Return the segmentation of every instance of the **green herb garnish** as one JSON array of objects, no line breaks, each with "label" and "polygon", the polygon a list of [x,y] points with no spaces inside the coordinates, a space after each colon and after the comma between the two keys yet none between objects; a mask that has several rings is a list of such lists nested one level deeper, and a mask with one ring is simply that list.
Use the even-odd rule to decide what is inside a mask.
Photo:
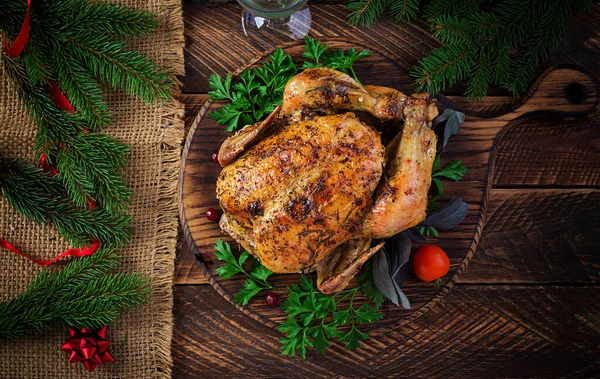
[{"label": "green herb garnish", "polygon": [[[352,304],[361,286],[349,289],[330,295],[325,295],[313,286],[313,281],[303,275],[300,285],[295,284],[287,287],[289,299],[283,303],[282,308],[288,315],[288,319],[277,328],[287,336],[280,339],[282,344],[281,351],[282,355],[294,356],[297,352],[305,360],[307,348],[313,347],[322,354],[330,345],[330,340],[337,338],[338,342],[343,343],[348,350],[362,347],[360,341],[369,339],[369,336],[358,329],[356,325],[371,323],[383,318],[384,314],[377,311],[379,307],[365,304],[357,308]],[[351,303],[347,309],[337,309],[341,302],[349,298]],[[340,328],[347,325],[351,327],[349,331],[343,332]]]},{"label": "green herb garnish", "polygon": [[[250,257],[248,252],[245,251],[236,259],[231,250],[230,244],[218,239],[215,245],[215,255],[219,260],[227,262],[215,270],[220,277],[224,279],[228,279],[239,273],[246,275],[248,278],[243,284],[243,289],[238,292],[234,299],[235,302],[243,305],[247,305],[249,301],[261,291],[274,288],[267,281],[268,277],[274,273],[261,264],[255,259]],[[253,263],[250,270],[246,271],[242,265],[250,258]]]},{"label": "green herb garnish", "polygon": [[353,68],[354,63],[361,58],[371,55],[371,52],[367,50],[363,50],[359,52],[353,48],[348,49],[345,53],[342,49],[338,49],[326,52],[328,46],[312,39],[309,37],[305,37],[306,46],[304,47],[305,51],[303,57],[307,59],[302,66],[303,69],[309,68],[326,66],[343,72],[347,74],[351,74],[356,81],[360,83],[356,74]]},{"label": "green herb garnish", "polygon": [[[438,208],[436,204],[437,200],[444,195],[443,185],[441,179],[446,178],[455,181],[460,181],[465,174],[469,172],[469,168],[463,165],[461,161],[459,160],[454,161],[442,169],[439,168],[440,162],[440,156],[438,155],[434,161],[432,169],[432,185],[434,185],[437,193],[429,199],[428,206],[428,211],[436,211]],[[429,234],[437,237],[437,231],[425,230],[431,234]]]},{"label": "green herb garnish", "polygon": [[[308,347],[323,353],[330,345],[330,341],[336,339],[348,349],[361,348],[360,342],[370,337],[358,329],[357,325],[371,323],[384,317],[383,313],[377,312],[386,297],[373,285],[372,270],[368,269],[359,278],[359,286],[330,295],[323,294],[314,285],[313,281],[306,276],[302,277],[300,285],[294,284],[287,287],[288,298],[280,307],[287,315],[287,319],[277,328],[287,336],[280,338],[282,355],[294,356],[298,352],[301,357],[305,358]],[[232,252],[230,244],[219,239],[215,245],[215,254],[217,258],[226,263],[215,270],[221,278],[228,279],[237,274],[242,274],[248,277],[234,299],[236,303],[246,305],[255,296],[263,290],[278,290],[267,282],[272,273],[256,260],[250,257],[248,252],[242,252],[237,259]],[[359,290],[375,305],[364,304],[357,308],[353,305]],[[346,299],[350,300],[349,308],[339,309],[340,304]],[[243,267],[247,260],[252,260],[252,268],[248,271]],[[350,325],[350,330],[344,332],[341,328]]]},{"label": "green herb garnish", "polygon": [[[229,102],[223,107],[215,110],[209,114],[217,123],[227,125],[226,132],[232,132],[246,125],[252,124],[263,119],[274,110],[277,106],[282,104],[283,93],[286,83],[297,73],[298,68],[289,54],[285,54],[282,49],[277,49],[260,67],[245,70],[240,74],[239,81],[234,84],[229,73],[224,78],[215,74],[211,75],[209,81],[209,98],[214,101],[225,101]],[[305,39],[306,44],[303,56],[306,60],[301,69],[326,66],[351,74],[358,81],[352,65],[360,58],[370,55],[369,51],[365,50],[358,52],[352,48],[345,51],[337,49],[326,53],[327,46],[306,36]]]},{"label": "green herb garnish", "polygon": [[210,117],[220,124],[227,124],[226,131],[231,132],[245,125],[251,124],[262,119],[274,110],[276,106],[281,104],[285,85],[289,79],[295,75],[297,68],[289,55],[284,53],[282,49],[277,49],[261,67],[245,70],[240,76],[240,81],[232,85],[231,74],[227,74],[224,80],[218,75],[214,74],[210,76],[209,85],[212,90],[208,93],[211,100],[226,100],[231,102],[227,105],[210,113]]}]

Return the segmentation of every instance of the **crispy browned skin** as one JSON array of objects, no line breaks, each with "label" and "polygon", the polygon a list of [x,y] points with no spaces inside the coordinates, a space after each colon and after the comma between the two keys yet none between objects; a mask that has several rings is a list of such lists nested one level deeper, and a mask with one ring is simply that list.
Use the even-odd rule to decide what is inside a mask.
[{"label": "crispy browned skin", "polygon": [[[436,142],[430,120],[438,114],[435,103],[427,93],[408,96],[384,87],[369,87],[369,92],[345,74],[329,69],[308,69],[291,79],[286,87],[279,117],[272,115],[265,122],[246,127],[223,144],[224,167],[217,181],[217,196],[224,211],[220,226],[271,270],[280,273],[290,273],[317,268],[319,289],[327,294],[344,288],[355,274],[357,268],[377,250],[370,247],[370,239],[388,237],[417,224],[424,219]],[[342,110],[359,110],[368,112],[381,119],[403,119],[405,124],[401,133],[385,148],[378,133],[349,112],[338,114]]]},{"label": "crispy browned skin", "polygon": [[428,104],[425,100],[408,98],[404,110],[404,126],[401,132],[389,145],[387,151],[388,160],[387,175],[387,181],[378,187],[374,207],[365,220],[363,227],[364,236],[376,238],[385,238],[390,237],[399,232],[417,225],[425,218],[428,198],[428,192],[431,182],[432,167],[436,152],[437,137],[426,121]]},{"label": "crispy browned skin", "polygon": [[281,111],[283,115],[287,115],[297,120],[314,113],[325,114],[334,113],[340,110],[366,111],[383,120],[389,120],[402,117],[403,104],[402,98],[383,95],[375,92],[368,92],[352,78],[342,72],[328,68],[323,67],[306,70],[292,78],[286,85]]},{"label": "crispy browned skin", "polygon": [[235,215],[236,222],[253,231],[254,241],[239,241],[247,249],[255,254],[265,266],[276,272],[285,273],[297,272],[320,261],[337,246],[351,238],[361,227],[366,214],[372,208],[372,196],[381,176],[385,160],[385,152],[378,133],[368,126],[360,122],[352,112],[347,114],[317,117],[312,120],[282,126],[278,132],[259,142],[222,170],[217,183],[217,194],[225,214]]},{"label": "crispy browned skin", "polygon": [[265,120],[258,122],[253,125],[246,126],[225,141],[220,148],[218,154],[218,161],[221,166],[225,166],[235,159],[240,154],[244,151],[245,147],[250,145],[267,134],[270,128],[272,128],[276,121],[281,107],[277,107]]}]

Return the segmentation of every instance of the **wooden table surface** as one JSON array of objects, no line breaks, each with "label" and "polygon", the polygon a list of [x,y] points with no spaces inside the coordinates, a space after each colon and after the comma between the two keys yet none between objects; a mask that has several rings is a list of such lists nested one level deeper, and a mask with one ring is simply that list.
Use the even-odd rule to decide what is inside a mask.
[{"label": "wooden table surface", "polygon": [[[333,346],[323,355],[310,351],[306,361],[281,357],[279,353],[279,332],[246,316],[216,292],[196,265],[189,247],[182,239],[175,268],[173,355],[173,377],[365,377],[512,377],[594,377],[600,373],[600,198],[600,113],[597,109],[589,114],[570,117],[544,114],[507,130],[495,146],[491,185],[485,209],[486,221],[479,244],[469,265],[447,296],[417,319],[388,333],[372,337],[362,350],[346,351],[340,346]],[[186,42],[186,73],[181,99],[186,105],[186,122],[188,129],[207,98],[209,74],[235,72],[272,47],[266,43],[251,45],[243,37],[239,20],[241,9],[236,3],[214,7],[184,2]],[[311,4],[314,38],[342,39],[350,32],[362,43],[375,36],[389,36],[389,42],[410,46],[398,58],[409,67],[437,44],[429,35],[426,24],[396,25],[385,18],[369,29],[358,30],[345,23],[344,4],[328,1]],[[600,6],[595,6],[591,14],[576,17],[570,25],[568,34],[558,50],[540,69],[540,73],[549,67],[575,67],[594,78],[600,77]],[[470,111],[495,109],[499,111],[524,101],[493,91],[481,104],[464,104],[458,88],[444,92],[446,96]]]}]

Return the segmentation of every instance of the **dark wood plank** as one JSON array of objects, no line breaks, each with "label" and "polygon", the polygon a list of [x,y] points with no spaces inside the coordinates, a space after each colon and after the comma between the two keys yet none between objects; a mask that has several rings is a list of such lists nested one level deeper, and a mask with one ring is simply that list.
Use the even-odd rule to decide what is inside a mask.
[{"label": "dark wood plank", "polygon": [[[242,32],[240,23],[241,7],[237,4],[231,4],[209,8],[198,4],[188,3],[183,6],[186,37],[186,47],[185,51],[186,73],[183,92],[208,93],[208,79],[212,72],[223,75],[229,72],[234,73],[277,47],[291,46],[277,39],[262,41],[251,44]],[[362,29],[349,26],[344,19],[347,13],[342,4],[329,5],[322,4],[311,6],[312,18],[311,36],[318,39],[325,36],[329,40],[350,41],[356,45],[368,47],[374,44],[385,46],[390,58],[403,67],[411,67],[419,58],[429,52],[437,43],[431,38],[426,24],[420,23],[412,26],[392,23],[385,19],[369,28]],[[298,41],[290,45],[303,45],[303,41]]]},{"label": "dark wood plank", "polygon": [[183,94],[179,96],[179,101],[183,103],[185,107],[185,113],[184,117],[185,123],[185,134],[186,136],[189,130],[200,110],[204,104],[208,99],[208,94]]},{"label": "dark wood plank", "polygon": [[[178,237],[176,262],[174,276],[174,284],[189,283],[208,283],[206,277],[198,270],[193,257],[183,238],[183,234],[180,233]],[[185,133],[186,135],[203,105],[208,99],[208,94],[183,94],[178,98],[185,106]]]},{"label": "dark wood plank", "polygon": [[508,126],[498,141],[495,149],[493,187],[553,186],[562,187],[600,186],[600,167],[598,163],[600,159],[600,112],[584,118],[572,118],[548,117],[530,118],[525,121]]},{"label": "dark wood plank", "polygon": [[487,220],[480,242],[468,269],[459,280],[463,283],[558,283],[597,283],[600,278],[600,255],[598,249],[600,245],[600,235],[597,230],[600,223],[600,190],[514,189],[499,190],[493,189],[491,193],[487,209]]},{"label": "dark wood plank", "polygon": [[[211,7],[189,2],[183,4],[186,39],[185,59],[186,65],[186,75],[184,79],[184,92],[208,93],[208,77],[213,72],[220,74],[233,72],[250,61],[263,52],[276,46],[279,41],[270,41],[257,45],[250,44],[242,33],[240,21],[241,7],[234,2],[226,5]],[[347,24],[346,19],[345,1],[338,1],[339,4],[310,4],[313,20],[311,34],[315,39],[324,36],[329,38],[346,39],[349,33],[355,34],[352,41],[368,45],[380,41],[388,46],[402,49],[402,54],[397,57],[398,61],[405,63],[410,67],[439,44],[430,36],[428,24],[423,21],[419,21],[413,24],[394,24],[393,18],[385,16],[368,28],[356,28]],[[600,7],[595,6],[589,14],[574,16],[563,41],[554,54],[538,68],[538,74],[551,66],[569,64],[581,67],[596,75],[600,75],[600,32],[597,27],[597,21],[600,17]],[[445,91],[445,95],[462,95],[462,88],[458,85]],[[503,91],[491,90],[490,94],[499,94]],[[514,100],[507,98],[507,106]],[[464,107],[469,107],[466,101]],[[316,3],[330,3],[325,1]]]},{"label": "dark wood plank", "polygon": [[[362,350],[350,352],[335,344],[325,356],[311,351],[307,361],[279,357],[278,331],[246,316],[209,286],[177,286],[175,290],[175,321],[173,345],[174,377],[278,377],[510,377],[514,378],[595,377],[600,370],[600,301],[598,281],[598,219],[598,190],[576,190],[560,188],[545,191],[533,187],[531,191],[492,190],[488,206],[487,238],[483,241],[462,279],[448,296],[411,322],[369,330],[372,337]],[[598,186],[598,135],[596,119],[559,121],[536,117],[511,123],[497,142],[493,162],[493,181],[497,186]],[[209,73],[237,72],[277,45],[275,40],[252,46],[240,32],[238,4],[209,8],[193,4],[184,4],[187,42],[185,92],[207,92]],[[311,35],[317,38],[332,38],[340,43],[347,41],[365,46],[382,43],[389,58],[408,68],[438,44],[430,38],[426,24],[392,26],[385,20],[370,29],[361,30],[346,26],[343,5],[312,6],[314,27]],[[480,191],[474,184],[487,174],[490,152],[479,147],[493,138],[513,116],[548,107],[543,96],[534,106],[517,108],[527,100],[499,96],[491,97],[478,104],[464,103],[458,87],[446,92],[448,101],[472,114],[487,117],[514,112],[494,120],[469,117],[466,127],[477,131],[477,136],[451,141],[445,159],[466,159],[472,169],[466,181],[448,186],[448,193]],[[589,15],[576,17],[558,51],[541,68],[558,64],[577,64],[591,73],[594,91],[600,74],[600,31],[597,27],[600,7],[596,6]],[[189,250],[184,246],[179,249],[176,283],[207,283]],[[577,107],[564,100],[563,87],[551,86],[539,92],[562,102],[552,110],[588,112],[590,103]],[[457,240],[465,239],[470,223],[441,236],[452,248],[465,249]],[[373,78],[373,66],[365,65],[358,74]],[[504,286],[505,282],[530,284]],[[536,149],[543,142],[547,150]],[[497,283],[492,286],[470,283]],[[547,283],[543,288],[533,283]],[[193,226],[202,229],[202,222]]]},{"label": "dark wood plank", "polygon": [[323,377],[448,377],[453,378],[500,377],[523,378],[592,377],[599,370],[598,325],[600,321],[600,287],[539,287],[473,286],[459,285],[437,306],[412,323],[381,335],[373,335],[362,350],[347,351],[335,342],[325,355],[310,351],[306,361],[279,356],[279,333],[245,316],[208,286],[179,286],[175,288],[175,321],[173,345],[174,378],[211,377],[218,371],[220,377]]}]

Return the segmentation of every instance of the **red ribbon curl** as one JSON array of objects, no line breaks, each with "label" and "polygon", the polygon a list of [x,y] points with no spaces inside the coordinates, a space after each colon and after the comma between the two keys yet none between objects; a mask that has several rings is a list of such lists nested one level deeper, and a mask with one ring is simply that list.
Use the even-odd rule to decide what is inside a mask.
[{"label": "red ribbon curl", "polygon": [[80,257],[89,256],[95,253],[101,243],[98,241],[93,241],[91,245],[80,248],[71,248],[65,251],[54,258],[47,260],[40,260],[33,258],[22,252],[17,249],[7,241],[3,239],[0,239],[0,247],[3,247],[37,264],[42,266],[46,266],[53,263],[66,256]]},{"label": "red ribbon curl", "polygon": [[[47,260],[41,260],[33,258],[17,249],[7,241],[0,238],[0,246],[9,250],[41,266],[46,266],[53,263],[66,256],[80,257],[93,255],[100,245],[100,241],[94,240],[91,245],[80,248],[71,248],[65,251],[54,258]],[[24,21],[20,31],[12,46],[6,40],[5,52],[12,57],[18,57],[24,49],[29,39],[30,27],[30,18],[31,0],[27,1],[28,6]],[[76,112],[69,101],[59,88],[56,82],[51,81],[47,89],[53,99],[60,109],[74,114]],[[41,154],[40,161],[43,170],[54,176],[58,174],[57,170],[49,163],[45,154]],[[89,209],[96,208],[96,202],[90,198]]]},{"label": "red ribbon curl", "polygon": [[30,27],[30,16],[31,0],[27,0],[28,5],[26,14],[24,20],[23,24],[19,33],[13,44],[9,46],[8,40],[6,41],[5,48],[5,52],[9,55],[13,57],[18,57],[24,49],[29,39]]}]

